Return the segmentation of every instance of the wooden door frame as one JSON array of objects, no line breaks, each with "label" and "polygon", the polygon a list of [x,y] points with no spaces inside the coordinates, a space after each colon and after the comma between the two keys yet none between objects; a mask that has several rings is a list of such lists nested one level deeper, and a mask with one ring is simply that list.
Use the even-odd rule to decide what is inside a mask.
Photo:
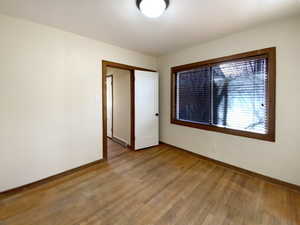
[{"label": "wooden door frame", "polygon": [[[114,88],[113,83],[113,74],[109,75],[106,75],[106,80],[105,80],[107,83],[107,78],[111,78],[111,82],[112,96],[112,100],[111,98],[112,104],[112,119],[111,117],[112,123],[111,138],[112,140],[113,138],[113,123],[114,125],[113,121],[113,117],[114,109],[113,111],[114,107],[113,108],[114,101],[114,97],[113,90],[114,92],[113,86]],[[108,135],[107,137],[109,138]],[[106,120],[107,122],[107,119]]]},{"label": "wooden door frame", "polygon": [[106,86],[107,69],[108,67],[126,70],[130,70],[130,84],[131,94],[130,92],[131,100],[131,133],[131,144],[130,148],[134,150],[135,148],[135,103],[134,105],[135,99],[135,82],[134,78],[135,76],[134,71],[137,70],[153,72],[158,72],[153,70],[122,64],[104,60],[102,60],[102,124],[103,122],[102,131],[103,129],[102,135],[103,157],[103,159],[107,160],[108,156],[107,139],[107,84]]}]

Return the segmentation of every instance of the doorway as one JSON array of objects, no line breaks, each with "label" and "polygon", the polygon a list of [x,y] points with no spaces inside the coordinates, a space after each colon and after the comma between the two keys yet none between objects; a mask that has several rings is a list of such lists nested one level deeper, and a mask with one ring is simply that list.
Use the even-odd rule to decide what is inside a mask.
[{"label": "doorway", "polygon": [[[128,71],[130,75],[129,82],[130,88],[130,100],[128,103],[130,110],[130,114],[128,120],[130,127],[130,139],[127,144],[128,144],[128,149],[135,150],[136,145],[135,134],[135,117],[136,119],[135,110],[136,110],[135,103],[135,71],[140,71],[157,72],[155,71],[146,69],[117,63],[106,61],[102,61],[102,103],[103,125],[103,158],[107,160],[109,159],[109,151],[111,147],[113,149],[112,145],[116,144],[114,137],[114,122],[113,115],[115,110],[114,109],[113,104],[110,106],[111,103],[108,103],[108,96],[113,96],[114,92],[112,91],[109,95],[107,91],[113,90],[115,89],[115,81],[113,75],[108,81],[112,83],[112,87],[108,87],[107,81],[107,77],[111,75],[107,73],[112,69],[119,69]],[[113,117],[110,123],[109,117]],[[154,114],[158,115],[158,111]],[[111,132],[107,130],[111,128]],[[112,114],[108,115],[108,112]],[[111,135],[111,140],[109,136],[109,135]],[[109,109],[111,106],[111,110]],[[113,141],[114,143],[110,142]]]},{"label": "doorway", "polygon": [[123,153],[128,152],[131,147],[132,143],[131,136],[131,74],[130,70],[119,69],[119,68],[108,67],[107,70],[106,82],[107,92],[107,126],[108,148],[108,159],[115,158]]}]

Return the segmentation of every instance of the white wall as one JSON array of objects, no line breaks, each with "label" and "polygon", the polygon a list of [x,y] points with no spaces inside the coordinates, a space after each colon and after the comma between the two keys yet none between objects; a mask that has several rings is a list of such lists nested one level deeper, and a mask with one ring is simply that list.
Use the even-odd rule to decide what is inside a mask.
[{"label": "white wall", "polygon": [[129,70],[124,70],[112,68],[108,68],[108,75],[113,75],[113,137],[117,138],[120,140],[125,142],[130,145],[131,143],[131,85],[131,74]]},{"label": "white wall", "polygon": [[101,60],[108,60],[156,70],[157,62],[155,58],[92,40],[46,26],[33,23],[0,15],[0,165],[0,192],[39,180],[102,158],[102,133]]},{"label": "white wall", "polygon": [[[269,176],[292,183],[300,185],[300,134],[299,130],[300,122],[300,91],[299,87],[300,79],[299,69],[300,51],[300,17],[262,26],[258,28],[235,34],[222,39],[217,40],[164,56],[159,59],[161,78],[160,89],[161,97],[160,101],[161,117],[160,131],[161,133],[161,141],[225,162],[237,166]],[[170,124],[170,67],[219,57],[273,46],[277,46],[277,96],[276,143],[262,141],[207,131],[176,125]]]}]

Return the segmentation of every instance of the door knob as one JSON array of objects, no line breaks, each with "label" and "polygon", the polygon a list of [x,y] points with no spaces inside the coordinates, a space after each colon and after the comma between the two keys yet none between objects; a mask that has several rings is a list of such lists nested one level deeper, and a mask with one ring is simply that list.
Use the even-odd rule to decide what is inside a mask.
[{"label": "door knob", "polygon": [[159,113],[156,113],[155,116],[159,116]]}]

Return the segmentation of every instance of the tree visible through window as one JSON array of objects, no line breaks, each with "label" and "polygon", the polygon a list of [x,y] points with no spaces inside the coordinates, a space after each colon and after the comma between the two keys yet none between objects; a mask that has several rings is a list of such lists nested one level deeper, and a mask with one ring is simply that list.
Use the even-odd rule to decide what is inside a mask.
[{"label": "tree visible through window", "polygon": [[267,64],[267,59],[259,59],[255,60],[250,60],[238,62],[226,63],[212,67],[213,87],[213,124],[219,126],[259,133],[266,134],[267,122],[266,100],[267,70],[266,66]]},{"label": "tree visible through window", "polygon": [[[259,138],[260,133],[263,139],[269,140],[274,139],[274,118],[275,111],[274,107],[275,97],[275,80],[273,74],[268,70],[270,65],[274,66],[269,62],[273,59],[268,50],[266,54],[235,59],[226,60],[215,63],[199,63],[199,66],[183,66],[183,68],[173,68],[172,76],[173,82],[172,100],[173,104],[172,109],[172,122],[174,123],[207,129],[214,128],[211,130],[220,131],[226,133],[226,129],[231,130],[227,133],[235,133],[242,136],[251,136],[251,133],[259,135],[253,136]],[[240,130],[242,133],[235,132]],[[274,90],[271,89],[273,85]]]}]

